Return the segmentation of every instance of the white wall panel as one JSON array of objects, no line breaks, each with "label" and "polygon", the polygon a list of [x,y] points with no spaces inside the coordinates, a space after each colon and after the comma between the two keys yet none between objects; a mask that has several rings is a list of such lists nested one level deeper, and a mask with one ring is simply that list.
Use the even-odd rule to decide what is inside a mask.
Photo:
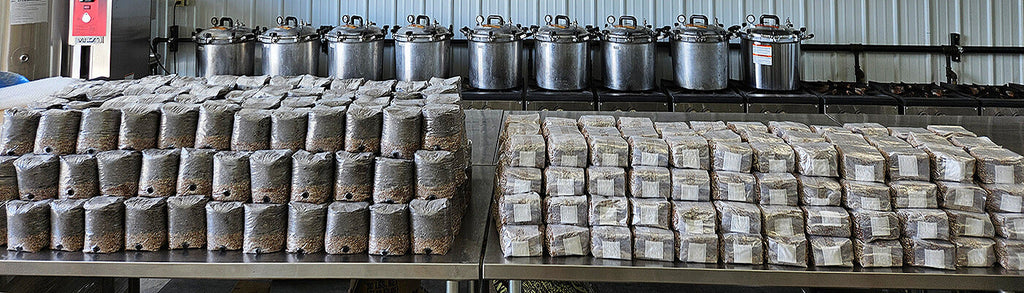
[{"label": "white wall panel", "polygon": [[[427,14],[443,25],[451,25],[456,29],[474,25],[476,14],[500,14],[526,26],[540,24],[546,14],[566,14],[584,24],[591,24],[603,27],[607,16],[634,15],[656,27],[671,26],[679,14],[705,14],[728,26],[742,23],[747,14],[775,13],[799,26],[806,26],[816,37],[807,43],[832,44],[942,45],[948,43],[949,33],[960,32],[965,46],[1024,46],[1024,1],[1018,0],[739,0],[725,1],[701,0],[341,0],[195,0],[192,7],[171,8],[172,0],[154,0],[155,16],[152,31],[163,37],[169,24],[180,25],[182,34],[190,34],[196,28],[208,27],[210,18],[217,16],[230,16],[252,26],[272,26],[278,15],[294,15],[316,25],[336,25],[341,15],[357,14],[381,25],[405,24],[407,14]],[[861,63],[870,81],[945,82],[945,59],[941,54],[862,54]],[[952,65],[963,83],[1024,83],[1024,56],[967,54],[962,63]],[[853,56],[846,53],[804,52],[802,69],[804,78],[810,80],[854,80]],[[162,48],[169,70],[185,75],[195,74],[195,54],[192,46],[184,43],[175,57]],[[455,47],[454,52],[453,74],[466,74],[466,48]],[[662,78],[671,78],[671,63],[667,53],[661,52],[658,71]],[[387,61],[393,59],[393,50],[385,52]],[[738,65],[733,62],[733,78],[737,77]],[[390,67],[384,74],[393,75]],[[738,60],[738,54],[734,52],[731,57]],[[593,72],[600,72],[599,65]]]}]

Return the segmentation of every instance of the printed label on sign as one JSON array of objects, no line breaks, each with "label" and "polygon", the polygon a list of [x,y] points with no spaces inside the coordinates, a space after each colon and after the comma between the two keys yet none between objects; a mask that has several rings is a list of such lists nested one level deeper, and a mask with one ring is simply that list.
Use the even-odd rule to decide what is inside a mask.
[{"label": "printed label on sign", "polygon": [[927,199],[925,191],[919,190],[911,190],[908,195],[908,207],[913,208],[924,208],[928,206]]},{"label": "printed label on sign", "polygon": [[11,0],[10,5],[9,16],[11,25],[16,25],[47,22],[49,10],[48,7],[48,0]]},{"label": "printed label on sign", "polygon": [[559,195],[575,195],[574,181],[573,179],[556,179],[557,193]]},{"label": "printed label on sign", "polygon": [[704,234],[703,228],[704,224],[703,220],[689,220],[685,221],[685,229],[687,229],[683,232],[694,234]]},{"label": "printed label on sign", "polygon": [[883,248],[873,248],[872,253],[872,259],[875,266],[884,267],[888,267],[893,265],[892,259],[889,253],[889,249]]},{"label": "printed label on sign", "polygon": [[680,151],[680,155],[682,158],[681,162],[682,164],[681,168],[689,168],[696,169],[700,168],[699,159],[698,154],[699,154],[698,150],[692,149],[689,149]]},{"label": "printed label on sign", "polygon": [[778,261],[782,263],[787,263],[791,264],[796,263],[796,249],[795,245],[783,244],[778,244],[776,251],[778,257]]},{"label": "printed label on sign", "polygon": [[822,221],[821,225],[828,226],[842,226],[844,215],[837,212],[824,211],[820,213]]},{"label": "printed label on sign", "polygon": [[870,220],[871,229],[871,233],[872,237],[885,236],[889,236],[890,228],[889,218],[885,217],[871,217]]},{"label": "printed label on sign", "polygon": [[645,246],[645,254],[648,258],[657,259],[662,259],[664,256],[664,244],[660,242],[654,241],[645,240],[644,244]]},{"label": "printed label on sign", "polygon": [[758,43],[754,43],[752,46],[752,60],[754,64],[762,65],[767,66],[772,66],[772,58],[773,54],[771,45],[762,45]]},{"label": "printed label on sign", "polygon": [[514,204],[513,207],[514,214],[513,221],[518,223],[525,222],[529,222],[532,217],[531,209],[529,204]]},{"label": "printed label on sign", "polygon": [[738,201],[743,202],[747,201],[745,188],[744,184],[740,183],[727,183],[728,194],[727,199],[731,201]]},{"label": "printed label on sign", "polygon": [[840,252],[840,247],[836,246],[827,246],[821,248],[822,257],[824,265],[829,266],[833,266],[842,265],[842,256]]},{"label": "printed label on sign", "polygon": [[560,218],[562,224],[578,224],[578,217],[577,210],[575,206],[560,206],[560,214],[561,220]]},{"label": "printed label on sign", "polygon": [[769,167],[769,172],[774,173],[784,173],[788,171],[785,160],[776,160],[770,159],[769,161],[768,159]]},{"label": "printed label on sign", "polygon": [[829,171],[830,167],[830,160],[826,159],[812,159],[811,174],[807,174],[813,176],[827,176],[831,175]]},{"label": "printed label on sign", "polygon": [[733,249],[734,255],[734,262],[744,264],[752,264],[752,245],[746,244],[741,244],[737,242],[733,244],[734,250]]},{"label": "printed label on sign", "polygon": [[965,235],[970,236],[975,236],[982,237],[984,233],[984,223],[982,220],[974,218],[966,218],[965,225]]},{"label": "printed label on sign", "polygon": [[862,209],[863,208],[868,209],[879,210],[883,210],[882,205],[880,200],[876,198],[872,198],[864,197],[861,200]]},{"label": "printed label on sign", "polygon": [[657,207],[653,206],[641,206],[640,211],[640,224],[645,225],[654,225],[658,224],[658,211]]},{"label": "printed label on sign", "polygon": [[750,227],[749,218],[744,216],[733,216],[731,222],[730,231],[740,233],[750,233]]},{"label": "printed label on sign", "polygon": [[899,175],[903,177],[914,177],[918,176],[918,162],[916,156],[908,155],[898,155],[898,161]]},{"label": "printed label on sign", "polygon": [[699,196],[698,186],[694,185],[680,185],[681,195],[681,200],[697,201]]},{"label": "printed label on sign", "polygon": [[603,154],[601,158],[602,158],[602,166],[618,166],[619,164],[619,156],[616,154]]},{"label": "printed label on sign", "polygon": [[602,245],[602,256],[605,258],[621,258],[620,242],[612,241],[605,241]]},{"label": "printed label on sign", "polygon": [[563,155],[561,159],[561,166],[578,167],[577,165],[578,161],[576,156],[574,155]]},{"label": "printed label on sign", "polygon": [[659,164],[658,156],[657,154],[649,153],[643,152],[645,153],[641,153],[641,165],[652,166],[658,166]]},{"label": "printed label on sign", "polygon": [[705,262],[707,257],[707,245],[702,243],[689,243],[687,247],[687,261],[692,262]]},{"label": "printed label on sign", "polygon": [[865,165],[855,165],[855,179],[853,180],[860,181],[875,181],[875,176],[874,167]]},{"label": "printed label on sign", "polygon": [[787,191],[784,189],[768,189],[769,203],[771,205],[788,205],[787,195]]},{"label": "printed label on sign", "polygon": [[605,179],[596,180],[596,187],[597,195],[606,196],[614,196],[614,180]]},{"label": "printed label on sign", "polygon": [[722,168],[727,171],[740,171],[741,164],[740,164],[742,155],[738,154],[729,152],[723,153],[723,164]]},{"label": "printed label on sign", "polygon": [[793,222],[791,218],[780,218],[775,221],[775,227],[776,231],[779,235],[786,236],[790,236],[794,235],[793,226]]},{"label": "printed label on sign", "polygon": [[937,223],[922,222],[918,222],[918,229],[917,234],[918,238],[926,239],[935,238],[937,235]]},{"label": "printed label on sign", "polygon": [[566,255],[584,255],[582,248],[581,242],[579,236],[572,236],[574,237],[565,238],[563,241],[564,251]]},{"label": "printed label on sign", "polygon": [[1000,209],[1004,211],[1017,213],[1021,211],[1021,198],[1016,196],[1010,195],[1003,195],[1000,204]]},{"label": "printed label on sign", "polygon": [[939,250],[934,250],[926,249],[924,252],[924,262],[926,267],[931,267],[940,268],[945,267],[945,256],[943,251]]},{"label": "printed label on sign", "polygon": [[641,192],[644,197],[660,197],[660,187],[658,182],[641,181],[641,186],[642,190]]},{"label": "printed label on sign", "polygon": [[965,164],[952,158],[947,158],[943,161],[945,166],[944,173],[945,180],[954,181],[959,181],[964,178],[963,172]]},{"label": "printed label on sign", "polygon": [[513,180],[513,192],[516,193],[522,193],[531,192],[532,182],[528,180],[523,180],[515,179],[517,180]]},{"label": "printed label on sign", "polygon": [[968,266],[985,266],[986,254],[986,250],[981,248],[976,248],[978,249],[973,249],[969,250],[967,254],[968,258]]},{"label": "printed label on sign", "polygon": [[997,165],[994,167],[995,183],[1010,184],[1015,183],[1014,170],[1013,166]]},{"label": "printed label on sign", "polygon": [[512,241],[511,245],[512,249],[512,256],[523,257],[530,256],[529,242],[525,241]]},{"label": "printed label on sign", "polygon": [[974,204],[974,195],[973,191],[961,189],[955,189],[955,204],[959,206],[968,207],[972,207]]},{"label": "printed label on sign", "polygon": [[536,167],[536,153],[532,151],[520,151],[519,154],[519,162],[520,162],[519,166],[524,167]]}]

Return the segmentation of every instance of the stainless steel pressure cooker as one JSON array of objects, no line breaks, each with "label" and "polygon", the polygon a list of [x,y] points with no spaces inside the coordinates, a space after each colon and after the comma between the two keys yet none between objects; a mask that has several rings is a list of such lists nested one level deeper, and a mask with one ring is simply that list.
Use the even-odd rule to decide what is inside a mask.
[{"label": "stainless steel pressure cooker", "polygon": [[581,27],[574,21],[570,22],[570,17],[563,15],[552,16],[547,14],[545,17],[546,25],[534,29],[536,42],[534,56],[535,81],[538,87],[549,90],[558,91],[572,91],[587,88],[590,78],[590,64],[589,43],[596,35],[590,27]]},{"label": "stainless steel pressure cooker", "polygon": [[671,38],[671,53],[673,64],[675,81],[679,87],[692,90],[711,91],[727,88],[729,77],[729,40],[732,34],[725,29],[721,24],[710,23],[706,15],[694,15],[690,17],[688,23],[684,14],[677,17],[678,22],[670,32]]},{"label": "stainless steel pressure cooker", "polygon": [[792,24],[788,21],[783,25],[777,15],[762,15],[756,24],[754,15],[748,15],[744,26],[750,25],[746,29],[737,33],[742,38],[741,47],[742,64],[744,81],[750,86],[759,90],[782,91],[796,90],[799,86],[800,48],[802,40],[813,38],[813,34],[806,34],[806,28],[794,29]]},{"label": "stainless steel pressure cooker", "polygon": [[307,74],[318,75],[318,68],[320,41],[316,30],[307,23],[302,23],[296,18],[291,16],[285,17],[278,16],[277,20],[278,26],[267,30],[257,37],[262,47],[262,74],[269,75],[297,76]]},{"label": "stainless steel pressure cooker", "polygon": [[469,85],[474,88],[488,90],[501,90],[514,88],[519,86],[522,60],[522,40],[529,36],[529,32],[519,25],[513,25],[510,19],[507,23],[500,15],[490,15],[485,18],[481,15],[477,17],[477,26],[472,29],[465,27],[461,29],[468,41],[469,59]]},{"label": "stainless steel pressure cooker", "polygon": [[395,40],[395,63],[396,79],[404,81],[420,81],[427,80],[433,77],[447,77],[450,71],[451,47],[451,39],[453,35],[450,28],[439,26],[436,22],[432,23],[429,17],[424,15],[414,16],[408,15],[409,25],[394,28],[392,32]]},{"label": "stainless steel pressure cooker", "polygon": [[364,78],[370,80],[382,80],[383,39],[387,31],[387,26],[383,29],[379,28],[372,22],[365,21],[361,16],[356,15],[350,16],[345,14],[342,18],[342,24],[334,28],[324,35],[323,41],[328,43],[329,69],[330,76],[341,79],[358,78]]},{"label": "stainless steel pressure cooker", "polygon": [[602,41],[602,53],[604,68],[603,74],[605,87],[612,90],[621,91],[645,91],[654,89],[656,81],[655,70],[655,61],[656,53],[655,42],[663,35],[660,30],[655,30],[645,23],[641,25],[634,16],[621,16],[616,24],[616,18],[610,15],[607,20],[606,29],[602,31],[601,37]]},{"label": "stainless steel pressure cooker", "polygon": [[213,27],[200,31],[192,37],[196,45],[197,75],[207,77],[217,75],[253,75],[254,71],[255,41],[255,35],[254,30],[247,28],[241,23],[236,23],[229,17],[214,18],[212,20]]}]

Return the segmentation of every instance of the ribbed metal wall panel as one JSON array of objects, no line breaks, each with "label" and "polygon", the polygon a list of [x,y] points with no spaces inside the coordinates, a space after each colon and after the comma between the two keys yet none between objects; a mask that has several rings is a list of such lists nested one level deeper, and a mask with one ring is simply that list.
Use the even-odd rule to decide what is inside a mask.
[{"label": "ribbed metal wall panel", "polygon": [[[799,26],[806,26],[816,37],[807,43],[851,43],[913,45],[939,45],[948,43],[949,32],[961,32],[964,45],[1024,46],[1024,1],[1018,0],[745,0],[725,1],[703,0],[596,0],[588,1],[566,0],[224,0],[218,1],[196,0],[194,6],[171,8],[173,0],[154,0],[155,16],[152,32],[164,36],[170,23],[180,25],[183,35],[208,26],[213,16],[230,16],[251,26],[271,26],[278,15],[294,15],[317,26],[338,24],[341,15],[358,14],[381,25],[405,24],[408,14],[427,14],[441,24],[451,24],[455,29],[475,25],[474,16],[482,14],[500,14],[524,25],[540,24],[545,14],[566,14],[584,24],[604,25],[607,16],[633,15],[655,26],[671,26],[679,14],[704,14],[714,17],[727,26],[741,23],[747,14],[775,13]],[[940,55],[918,54],[863,54],[861,63],[870,81],[945,82],[945,57]],[[963,83],[1003,84],[1024,82],[1024,55],[964,55],[964,62],[952,65]],[[802,74],[807,80],[854,80],[853,56],[845,53],[804,52]],[[195,74],[194,48],[183,44],[176,56],[167,56],[167,69],[183,75]],[[464,47],[454,47],[453,74],[466,74],[468,53]],[[668,54],[661,52],[658,73],[663,78],[669,78],[672,70]],[[738,77],[738,64],[733,61],[733,78]],[[388,49],[384,60],[392,60],[394,52]],[[385,75],[393,76],[393,69],[386,68]],[[322,61],[321,72],[326,73],[326,63]],[[595,75],[600,72],[600,66],[594,66]]]}]

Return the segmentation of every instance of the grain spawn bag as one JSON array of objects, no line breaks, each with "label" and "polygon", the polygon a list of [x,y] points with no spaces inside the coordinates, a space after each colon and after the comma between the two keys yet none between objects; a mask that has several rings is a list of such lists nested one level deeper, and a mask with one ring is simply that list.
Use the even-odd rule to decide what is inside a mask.
[{"label": "grain spawn bag", "polygon": [[926,129],[936,134],[944,137],[963,136],[977,136],[977,135],[961,126],[957,125],[927,125]]},{"label": "grain spawn bag", "polygon": [[155,198],[136,197],[125,200],[125,244],[126,250],[143,251],[155,251],[163,249],[167,241],[168,234],[167,211],[166,198]]},{"label": "grain spawn bag", "polygon": [[[499,170],[498,175],[498,184],[497,189],[502,194],[515,194],[531,192],[539,193],[543,192],[543,173],[542,169],[521,167],[513,167]],[[621,168],[613,168],[620,170],[623,182],[621,186],[625,187],[625,180],[624,171],[621,171]]]},{"label": "grain spawn bag", "polygon": [[762,218],[761,211],[756,205],[748,203],[727,201],[715,201],[714,204],[716,209],[718,225],[722,233],[739,233],[760,235],[762,230]]},{"label": "grain spawn bag", "polygon": [[842,133],[836,132],[830,132],[823,134],[823,136],[827,142],[831,143],[835,145],[852,145],[867,146],[871,146],[868,142],[862,135],[849,132]]},{"label": "grain spawn bag", "polygon": [[998,213],[994,212],[990,213],[991,219],[995,227],[996,233],[999,237],[1014,240],[1024,240],[1024,214],[1016,213]]},{"label": "grain spawn bag", "polygon": [[988,195],[985,210],[991,212],[1001,212],[1020,213],[1024,212],[1024,205],[1021,204],[1024,199],[1024,185],[1020,184],[982,184],[981,187],[988,191]]},{"label": "grain spawn bag", "polygon": [[278,252],[284,250],[286,242],[288,211],[288,207],[283,204],[263,204],[251,203],[249,204],[244,204],[244,228],[242,252],[249,254],[260,254]]},{"label": "grain spawn bag", "polygon": [[841,178],[847,180],[885,182],[886,176],[886,161],[884,156],[875,148],[870,146],[852,145],[839,145],[837,148],[839,152],[839,162]]},{"label": "grain spawn bag", "polygon": [[848,180],[841,180],[841,184],[843,188],[843,198],[844,206],[851,209],[864,209],[882,211],[888,211],[892,210],[890,188],[883,184],[875,182],[867,182]]},{"label": "grain spawn bag", "polygon": [[995,236],[995,227],[989,215],[985,213],[977,213],[952,210],[946,210],[949,220],[950,236],[954,237],[978,237],[991,238]]},{"label": "grain spawn bag", "polygon": [[245,228],[245,214],[243,202],[230,202],[210,201],[206,206],[207,238],[207,246],[208,250],[240,250],[243,246],[243,236]]},{"label": "grain spawn bag", "polygon": [[354,201],[352,202],[366,201],[372,198],[374,179],[375,160],[372,153],[351,153],[343,151],[339,151],[335,153],[336,167],[336,176],[334,184],[334,200],[339,201]]},{"label": "grain spawn bag", "polygon": [[810,176],[838,177],[838,151],[829,143],[808,143],[804,144],[796,144],[792,145],[797,158],[797,170],[800,174]]},{"label": "grain spawn bag", "polygon": [[193,195],[208,195],[212,193],[212,188],[214,157],[217,151],[212,149],[205,149],[183,148],[180,154],[180,161],[176,183],[176,195],[180,196]]},{"label": "grain spawn bag", "polygon": [[990,184],[994,183],[1003,184],[1019,184],[1024,183],[1024,157],[1016,153],[1003,148],[976,148],[970,150],[970,154],[976,158],[976,174],[979,182]]},{"label": "grain spawn bag", "polygon": [[138,104],[125,107],[121,109],[121,123],[118,136],[119,142],[118,148],[124,150],[143,150],[157,147],[160,124],[160,115],[159,106],[155,104]]},{"label": "grain spawn bag", "polygon": [[647,198],[670,198],[671,194],[671,175],[669,170],[665,167],[637,166],[629,170],[629,180],[630,194],[632,197]]},{"label": "grain spawn bag", "polygon": [[581,115],[577,120],[577,124],[581,127],[615,127],[617,122],[614,116],[606,115]]},{"label": "grain spawn bag", "polygon": [[38,110],[19,108],[4,109],[4,120],[0,134],[0,149],[4,155],[10,156],[15,155],[20,155],[33,152],[36,134],[41,114]]},{"label": "grain spawn bag", "polygon": [[19,198],[19,192],[17,182],[17,170],[13,163],[20,157],[12,156],[0,156],[0,202]]},{"label": "grain spawn bag", "polygon": [[59,173],[60,165],[58,156],[52,155],[42,155],[26,154],[15,160],[13,164],[17,171],[17,184],[19,191],[20,198],[23,200],[38,200],[53,199],[58,197]]},{"label": "grain spawn bag", "polygon": [[284,108],[272,111],[271,116],[270,149],[285,149],[296,150],[303,149],[306,144],[308,125],[308,110],[300,108],[293,109]]},{"label": "grain spawn bag", "polygon": [[765,244],[766,254],[765,261],[769,264],[802,267],[807,267],[808,261],[808,243],[807,238],[803,235],[793,235],[791,236],[769,236],[765,238]]},{"label": "grain spawn bag", "polygon": [[758,202],[754,191],[754,187],[756,180],[753,175],[746,173],[716,171],[711,174],[711,192],[712,199],[751,203]]},{"label": "grain spawn bag", "polygon": [[797,177],[799,185],[799,195],[802,205],[825,206],[823,205],[838,206],[842,203],[842,185],[835,179],[827,177],[813,177],[801,175]]},{"label": "grain spawn bag", "polygon": [[632,244],[632,232],[629,228],[623,227],[601,226],[591,228],[591,244],[590,244],[592,255],[597,258],[627,260],[632,259],[633,251]]},{"label": "grain spawn bag", "polygon": [[551,224],[568,225],[587,226],[589,222],[589,200],[587,196],[583,195],[579,196],[550,196],[543,199],[544,203],[543,209],[544,223]]},{"label": "grain spawn bag", "polygon": [[207,225],[205,208],[210,199],[203,195],[189,195],[187,196],[177,196],[167,198],[167,237],[169,249],[178,249],[201,248],[206,246]]},{"label": "grain spawn bag", "polygon": [[757,234],[730,233],[721,234],[719,255],[723,263],[732,264],[764,264],[764,250],[762,237]]},{"label": "grain spawn bag", "polygon": [[850,212],[853,225],[853,234],[856,239],[867,241],[890,240],[896,240],[900,237],[901,233],[899,218],[894,212],[876,211],[862,209],[858,210],[851,210]]},{"label": "grain spawn bag", "polygon": [[631,226],[638,227],[648,227],[664,229],[669,229],[671,224],[672,207],[668,200],[661,198],[629,198],[632,219]]},{"label": "grain spawn bag", "polygon": [[635,137],[630,137],[628,143],[630,150],[630,166],[656,166],[665,167],[669,166],[669,149],[668,144],[664,140],[657,138]]},{"label": "grain spawn bag", "polygon": [[984,212],[987,198],[987,191],[974,184],[968,183],[964,183],[936,181],[938,189],[938,196],[939,206],[945,209],[957,210],[971,212]]},{"label": "grain spawn bag", "polygon": [[540,256],[544,255],[544,227],[535,225],[507,225],[499,228],[499,238],[503,256],[506,257],[521,257]]},{"label": "grain spawn bag", "polygon": [[50,246],[50,200],[27,201],[19,200],[13,200],[6,203],[7,249],[11,251],[37,252]]},{"label": "grain spawn bag", "polygon": [[[592,196],[617,196],[622,197],[626,196],[626,184],[627,186],[626,172],[623,168],[613,167],[589,167],[586,171],[588,194]],[[539,193],[539,186],[537,190]]]},{"label": "grain spawn bag", "polygon": [[730,121],[726,122],[727,128],[738,133],[744,131],[750,131],[763,132],[767,133],[769,130],[767,126],[763,123],[755,121]]},{"label": "grain spawn bag", "polygon": [[813,256],[813,264],[817,267],[853,267],[854,252],[853,243],[849,238],[835,237],[825,237],[813,236],[809,238],[810,246],[810,250]]},{"label": "grain spawn bag", "polygon": [[677,201],[672,203],[672,212],[671,216],[672,228],[682,234],[692,235],[701,234],[712,234],[716,233],[717,213],[714,205],[710,202],[687,202]]},{"label": "grain spawn bag", "polygon": [[805,234],[804,224],[805,220],[803,211],[799,208],[794,206],[764,205],[761,208],[763,234],[768,237],[787,237],[801,235]]},{"label": "grain spawn bag", "polygon": [[[589,136],[587,140],[590,152],[590,161],[593,166],[620,167],[627,167],[629,163],[630,147],[629,143],[620,137],[616,136]],[[641,155],[641,162],[644,155]],[[650,154],[647,159],[650,160]]]},{"label": "grain spawn bag", "polygon": [[66,110],[52,109],[44,111],[40,117],[34,144],[34,152],[38,154],[48,154],[61,155],[72,154],[76,152],[77,137],[79,130],[82,112],[75,110]]},{"label": "grain spawn bag", "polygon": [[922,148],[929,147],[954,147],[946,138],[935,134],[926,134],[910,133],[907,138],[906,141],[910,144],[915,147]]},{"label": "grain spawn bag", "polygon": [[806,224],[805,229],[807,234],[815,236],[842,237],[850,238],[852,231],[852,224],[849,212],[841,207],[834,207],[826,206],[820,207],[810,206],[802,207],[804,212]]},{"label": "grain spawn bag", "polygon": [[576,134],[561,134],[547,137],[548,158],[550,166],[581,167],[586,167],[588,160],[588,148],[586,140],[582,135]]},{"label": "grain spawn bag", "polygon": [[679,261],[694,263],[698,263],[717,264],[719,259],[719,237],[715,234],[694,234],[676,233],[676,254]]},{"label": "grain spawn bag", "polygon": [[748,172],[751,170],[753,152],[748,143],[740,142],[710,142],[711,169],[717,171]]},{"label": "grain spawn bag", "polygon": [[[415,198],[429,200],[443,198],[449,198],[455,196],[457,190],[460,185],[467,180],[464,169],[457,166],[458,163],[454,153],[446,151],[431,151],[421,150],[415,152],[414,158],[415,176]],[[578,185],[579,194],[583,194],[583,189],[585,177],[583,169],[579,169],[577,181]]]},{"label": "grain spawn bag", "polygon": [[295,152],[292,156],[292,168],[291,201],[318,203],[323,203],[328,201],[333,194],[334,176],[334,162],[333,153],[311,153],[302,150]]},{"label": "grain spawn bag", "polygon": [[541,197],[536,193],[523,193],[521,194],[511,194],[499,196],[496,202],[497,222],[500,225],[539,225],[543,223],[544,216]]},{"label": "grain spawn bag", "polygon": [[878,123],[868,122],[863,123],[844,123],[843,127],[855,133],[861,134],[867,136],[885,136],[889,135],[889,130],[882,125]]},{"label": "grain spawn bag", "polygon": [[955,261],[956,249],[955,245],[945,240],[926,240],[911,238],[902,238],[901,242],[904,248],[905,253],[904,258],[905,263],[912,266],[951,270],[955,269]]},{"label": "grain spawn bag", "polygon": [[125,224],[124,218],[125,214],[125,208],[124,201],[121,197],[107,196],[92,197],[84,204],[85,230],[85,236],[83,244],[83,251],[87,253],[108,253],[119,252],[124,248],[125,242],[124,234]]},{"label": "grain spawn bag", "polygon": [[551,257],[568,256],[585,256],[590,254],[590,231],[588,228],[568,225],[548,225],[546,231],[546,236],[544,240],[545,247]]},{"label": "grain spawn bag", "polygon": [[1007,270],[1018,271],[1024,270],[1024,241],[1001,239],[996,239],[996,255],[1001,266]]},{"label": "grain spawn bag", "polygon": [[325,239],[324,241],[327,204],[316,204],[297,202],[288,203],[287,246],[286,244],[286,252],[293,253],[305,254],[322,252],[324,249]]},{"label": "grain spawn bag", "polygon": [[352,152],[366,152],[379,153],[382,127],[383,116],[381,107],[357,105],[353,105],[347,108],[346,121],[344,133],[345,151]]},{"label": "grain spawn bag", "polygon": [[935,209],[899,209],[896,212],[900,220],[900,225],[903,229],[903,238],[927,239],[936,240],[948,240],[950,231],[949,226],[949,219],[947,214],[941,210]]},{"label": "grain spawn bag", "polygon": [[[264,203],[275,203],[281,204],[289,202],[292,174],[292,158],[293,152],[290,150],[261,150],[248,155],[249,184],[251,195],[253,202]],[[244,181],[244,174],[238,173],[239,178]],[[244,164],[244,162],[239,162],[239,164]]]},{"label": "grain spawn bag", "polygon": [[158,147],[163,149],[176,148],[190,148],[195,146],[196,133],[199,111],[197,106],[193,105],[174,103],[168,103],[160,107],[161,111],[160,130],[158,143]]},{"label": "grain spawn bag", "polygon": [[801,131],[797,131],[795,132],[786,132],[782,137],[785,142],[790,144],[797,143],[817,143],[824,142],[827,140],[825,138],[816,133],[805,132]]},{"label": "grain spawn bag", "polygon": [[200,105],[196,133],[195,146],[198,148],[207,148],[221,150],[228,150],[231,146],[231,137],[233,129],[235,113],[240,110],[240,105],[217,101],[209,101]]},{"label": "grain spawn bag", "polygon": [[97,172],[97,162],[95,157],[91,155],[65,155],[60,158],[60,180],[58,184],[59,198],[89,198],[99,195],[99,184]]},{"label": "grain spawn bag", "polygon": [[719,130],[725,130],[729,128],[726,123],[722,121],[689,121],[690,127],[697,132],[701,134],[712,131]]},{"label": "grain spawn bag", "polygon": [[413,199],[409,205],[411,242],[412,254],[423,254],[446,255],[454,243],[455,239],[458,235],[458,228],[454,224],[457,218],[463,216],[457,210],[456,198],[443,198],[431,200]]},{"label": "grain spawn bag", "polygon": [[346,107],[329,107],[325,108],[314,108],[309,111],[307,119],[308,123],[306,133],[305,149],[312,152],[334,152],[341,151],[344,147],[345,127],[337,127],[345,124],[345,117]]},{"label": "grain spawn bag", "polygon": [[416,173],[414,160],[394,159],[383,157],[378,157],[375,164],[374,179],[373,198],[375,203],[407,203],[416,195]]},{"label": "grain spawn bag", "polygon": [[623,197],[613,197],[591,196],[590,207],[588,212],[590,217],[589,222],[590,226],[614,226],[627,227],[630,222],[630,210],[628,198]]},{"label": "grain spawn bag", "polygon": [[711,195],[711,178],[706,170],[679,169],[671,169],[671,188],[672,186],[671,197],[672,200],[694,201],[710,201]]},{"label": "grain spawn bag", "polygon": [[118,150],[101,152],[96,155],[100,194],[111,196],[130,197],[136,196],[139,190],[138,186],[142,160],[142,155],[138,151]]},{"label": "grain spawn bag", "polygon": [[990,138],[982,136],[983,137],[961,136],[953,136],[949,138],[949,139],[952,144],[956,146],[962,147],[965,149],[981,148],[992,147],[999,147],[999,145],[992,141]]},{"label": "grain spawn bag", "polygon": [[769,121],[768,126],[770,133],[781,135],[788,131],[796,131],[811,132],[810,127],[803,123],[790,121]]},{"label": "grain spawn bag", "polygon": [[718,142],[728,142],[737,143],[742,142],[742,137],[736,133],[731,130],[718,130],[714,131],[711,131],[701,134],[704,138],[713,143]]},{"label": "grain spawn bag", "polygon": [[104,151],[114,150],[118,148],[118,134],[120,126],[121,111],[118,109],[90,108],[82,111],[81,122],[77,138],[76,151],[81,154],[93,154]]},{"label": "grain spawn bag", "polygon": [[[233,201],[246,202],[250,200],[251,196],[251,179],[250,175],[251,171],[250,161],[251,153],[242,151],[222,151],[215,154],[213,162],[212,199],[218,201]],[[288,177],[281,174],[276,174],[273,178]]]},{"label": "grain spawn bag", "polygon": [[[581,132],[588,140],[592,138],[605,137],[617,138],[622,139],[622,133],[615,127],[584,127]],[[626,146],[627,150],[625,152],[627,156],[626,160],[628,161],[628,145]],[[622,141],[625,142],[624,138]]]},{"label": "grain spawn bag", "polygon": [[52,201],[49,205],[50,221],[50,238],[49,247],[51,250],[76,252],[83,250],[84,234],[84,205],[87,199],[61,199]]},{"label": "grain spawn bag", "polygon": [[234,125],[232,129],[231,140],[231,151],[253,151],[270,149],[271,117],[271,111],[263,110],[243,109],[235,113],[234,118]]},{"label": "grain spawn bag", "polygon": [[757,180],[754,189],[755,197],[759,198],[760,205],[779,205],[796,206],[799,204],[798,181],[794,176],[788,173],[757,173],[755,177]]},{"label": "grain spawn bag", "polygon": [[180,160],[180,150],[176,149],[166,150],[152,149],[142,150],[142,160],[139,181],[139,186],[138,195],[150,197],[164,197],[176,195],[176,190],[178,171]]},{"label": "grain spawn bag", "polygon": [[374,255],[381,255],[385,256],[394,255],[403,255],[407,253],[410,247],[409,210],[407,204],[375,204],[370,207],[370,221],[368,253]]},{"label": "grain spawn bag", "polygon": [[753,143],[749,143],[753,155],[752,160],[753,171],[765,173],[793,173],[795,170],[795,154],[792,148],[785,144]]},{"label": "grain spawn bag", "polygon": [[665,261],[670,262],[675,259],[675,236],[673,232],[669,230],[656,228],[644,227],[636,227],[632,229],[634,243],[633,244],[633,257],[636,259],[646,260]]},{"label": "grain spawn bag", "polygon": [[329,254],[350,254],[365,253],[367,250],[369,230],[369,203],[363,202],[339,202],[332,203],[328,206],[324,249]]},{"label": "grain spawn bag", "polygon": [[901,243],[896,240],[892,240],[866,241],[858,239],[854,241],[854,248],[855,260],[860,266],[865,268],[882,267],[899,267],[903,265],[904,252]]},{"label": "grain spawn bag", "polygon": [[887,127],[891,136],[901,139],[906,140],[912,132],[913,133],[924,134],[928,134],[933,133],[924,128],[916,127]]},{"label": "grain spawn bag", "polygon": [[[524,167],[543,168],[547,163],[546,158],[546,142],[543,136],[539,135],[511,135],[503,146],[499,161],[505,165],[513,167]],[[621,153],[626,154],[625,148],[623,148]],[[625,157],[620,160],[625,161]],[[624,140],[621,144],[625,145]]]},{"label": "grain spawn bag", "polygon": [[997,259],[995,253],[995,248],[996,242],[988,238],[966,237],[958,237],[951,240],[956,247],[955,263],[957,267],[990,267],[997,263]]},{"label": "grain spawn bag", "polygon": [[935,184],[929,182],[913,181],[907,181],[894,181],[889,183],[890,188],[893,201],[893,207],[898,209],[905,208],[938,208],[938,199],[936,194],[937,188]]},{"label": "grain spawn bag", "polygon": [[930,181],[931,177],[931,173],[930,156],[926,152],[919,149],[907,147],[887,147],[878,149],[885,158],[888,177],[889,181],[902,180],[907,180]]},{"label": "grain spawn bag", "polygon": [[417,107],[393,106],[389,106],[383,110],[382,119],[382,127],[380,151],[382,155],[393,158],[411,159],[413,155],[421,146],[421,135],[420,135],[422,119],[421,108]]}]

